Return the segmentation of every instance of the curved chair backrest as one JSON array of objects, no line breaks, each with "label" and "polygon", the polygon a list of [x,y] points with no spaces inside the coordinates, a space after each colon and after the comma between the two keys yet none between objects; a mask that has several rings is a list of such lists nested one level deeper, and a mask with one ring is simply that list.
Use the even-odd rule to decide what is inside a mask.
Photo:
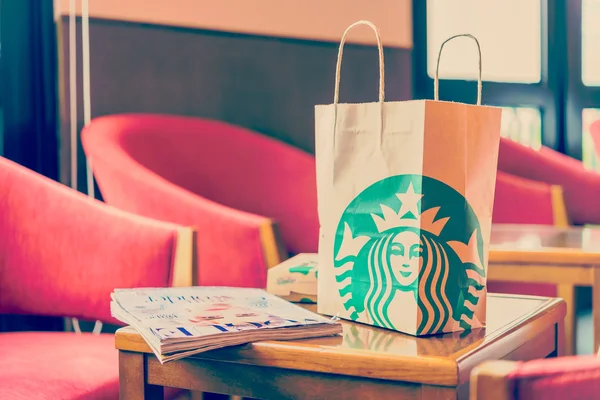
[{"label": "curved chair backrest", "polygon": [[[560,186],[530,180],[499,171],[497,173],[494,205],[492,219],[493,223],[551,225],[562,227],[567,226],[569,223]],[[488,292],[537,295],[542,296],[556,296],[556,289],[555,285],[521,282],[505,282],[488,280]]]},{"label": "curved chair backrest", "polygon": [[235,283],[239,286],[266,286],[266,267],[273,266],[261,261],[252,226],[268,226],[272,219],[276,221],[285,244],[291,253],[317,251],[319,223],[317,215],[315,162],[312,156],[272,139],[242,128],[220,122],[188,117],[140,114],[106,116],[96,119],[83,130],[84,149],[93,166],[94,173],[103,196],[108,203],[135,213],[178,223],[191,223],[198,228],[199,274],[200,283],[212,285]]},{"label": "curved chair backrest", "polygon": [[568,226],[568,220],[561,187],[557,185],[552,185],[515,176],[498,170],[497,174],[493,219],[493,223],[530,224],[535,224],[561,226]]},{"label": "curved chair backrest", "polygon": [[571,224],[600,224],[600,209],[597,205],[597,200],[600,196],[600,174],[585,169],[581,161],[572,158],[546,147],[536,150],[525,146],[506,138],[501,138],[498,162],[498,169],[513,175],[536,181],[544,182],[548,184],[561,186],[564,193],[565,204]]},{"label": "curved chair backrest", "polygon": [[0,313],[66,316],[115,323],[110,313],[110,294],[115,288],[180,286],[192,284],[191,272],[194,255],[194,233],[192,229],[152,220],[119,210],[84,195],[4,158],[0,158],[0,239]]}]

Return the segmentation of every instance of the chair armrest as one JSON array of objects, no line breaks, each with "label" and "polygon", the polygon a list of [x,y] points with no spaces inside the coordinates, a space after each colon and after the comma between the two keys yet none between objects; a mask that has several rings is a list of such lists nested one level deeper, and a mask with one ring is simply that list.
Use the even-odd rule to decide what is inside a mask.
[{"label": "chair armrest", "polygon": [[570,356],[556,358],[540,359],[524,362],[493,361],[484,363],[473,369],[471,376],[471,400],[522,400],[560,399],[579,400],[596,398],[600,392],[600,360],[595,356]]},{"label": "chair armrest", "polygon": [[513,399],[509,376],[511,372],[515,370],[517,363],[509,361],[488,361],[477,366],[471,371],[470,390],[470,400],[511,400]]}]

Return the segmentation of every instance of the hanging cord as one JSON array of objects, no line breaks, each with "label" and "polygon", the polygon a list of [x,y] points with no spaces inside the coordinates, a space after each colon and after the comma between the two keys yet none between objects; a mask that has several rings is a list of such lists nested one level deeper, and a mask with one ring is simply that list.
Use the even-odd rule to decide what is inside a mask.
[{"label": "hanging cord", "polygon": [[477,96],[477,105],[481,105],[482,89],[482,61],[481,50],[479,42],[476,37],[470,34],[459,34],[451,37],[447,39],[441,44],[440,49],[438,54],[435,77],[434,82],[434,100],[439,101],[439,67],[441,55],[445,44],[450,41],[456,38],[461,37],[466,37],[470,38],[474,40],[477,46],[479,60],[478,69],[479,67],[478,73]]},{"label": "hanging cord", "polygon": [[[78,186],[77,177],[78,144],[77,117],[77,75],[76,27],[76,0],[69,0],[69,75],[70,97],[70,130],[71,152],[71,187],[76,190]],[[91,116],[90,76],[89,37],[89,21],[88,0],[82,0],[82,45],[83,85],[84,125],[90,124]],[[88,195],[93,198],[95,198],[93,182],[93,178],[89,161],[87,163]],[[74,331],[78,334],[82,333],[78,318],[71,318],[71,324]],[[92,333],[99,334],[102,328],[102,322],[96,321]]]},{"label": "hanging cord", "polygon": [[[91,120],[91,105],[90,82],[90,47],[89,24],[89,15],[88,0],[82,0],[82,53],[83,75],[83,97],[84,119],[84,126],[87,126]],[[93,175],[89,158],[86,158],[87,189],[88,195],[93,198],[95,198],[95,191]]]},{"label": "hanging cord", "polygon": [[[69,0],[69,82],[70,96],[70,133],[71,183],[71,187],[76,191],[78,186],[77,177],[78,140],[77,123],[77,81],[76,76],[77,72],[76,67],[77,67],[76,34],[76,0]],[[71,325],[76,333],[81,334],[79,322],[76,318],[71,318]]]},{"label": "hanging cord", "polygon": [[76,57],[76,9],[75,0],[70,0],[69,5],[69,67],[70,111],[70,142],[71,148],[70,152],[71,164],[71,187],[77,191],[77,153],[78,147],[77,118],[77,102]]},{"label": "hanging cord", "polygon": [[[88,0],[82,0],[82,55],[83,77],[83,97],[84,119],[84,126],[88,126],[91,120],[91,98],[90,75],[90,46],[89,23],[89,5]],[[95,190],[93,173],[91,167],[91,162],[87,156],[86,159],[86,164],[87,186],[88,196],[95,199]],[[92,333],[97,335],[100,334],[103,325],[101,321],[97,320],[95,323]]]}]

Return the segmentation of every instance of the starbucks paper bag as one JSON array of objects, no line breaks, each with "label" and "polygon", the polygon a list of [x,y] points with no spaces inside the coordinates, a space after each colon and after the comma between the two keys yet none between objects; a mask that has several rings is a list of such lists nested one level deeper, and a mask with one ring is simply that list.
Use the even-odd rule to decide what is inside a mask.
[{"label": "starbucks paper bag", "polygon": [[[477,105],[437,101],[437,76],[435,101],[421,100],[398,102],[384,102],[384,60],[381,42],[376,27],[368,21],[359,21],[348,28],[341,40],[336,71],[334,104],[316,106],[316,147],[318,202],[320,225],[318,299],[318,312],[415,335],[424,335],[478,328],[485,325],[486,275],[500,131],[501,109],[481,105],[481,67],[478,87],[479,93]],[[358,24],[366,24],[376,32],[380,59],[379,102],[360,104],[343,104],[338,102],[341,63],[345,38],[349,30]]]}]

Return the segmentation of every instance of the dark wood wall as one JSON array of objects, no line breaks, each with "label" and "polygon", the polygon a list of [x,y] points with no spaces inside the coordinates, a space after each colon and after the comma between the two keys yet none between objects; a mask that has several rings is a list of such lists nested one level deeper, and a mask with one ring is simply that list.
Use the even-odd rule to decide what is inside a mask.
[{"label": "dark wood wall", "polygon": [[[237,34],[99,19],[90,19],[91,99],[92,117],[123,112],[165,113],[212,118],[240,125],[279,139],[309,152],[314,152],[314,105],[331,103],[333,98],[334,76],[338,45],[334,43]],[[347,45],[344,55],[340,99],[344,102],[376,101],[377,97],[378,79],[377,51],[373,46]],[[69,107],[68,16],[58,19],[60,114],[60,180],[69,185],[70,172]],[[385,48],[386,75],[386,100],[405,100],[411,98],[411,53],[409,49]],[[80,129],[83,122],[80,20],[78,26],[78,117]],[[85,169],[80,147],[79,188],[85,191]]]}]

